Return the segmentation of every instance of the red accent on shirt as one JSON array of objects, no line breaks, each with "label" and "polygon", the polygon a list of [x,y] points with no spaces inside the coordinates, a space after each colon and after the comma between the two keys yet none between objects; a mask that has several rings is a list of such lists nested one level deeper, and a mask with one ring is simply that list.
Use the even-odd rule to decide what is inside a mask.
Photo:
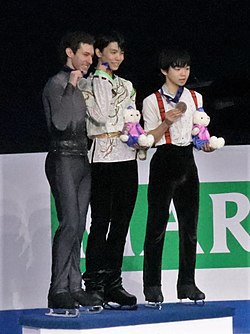
[{"label": "red accent on shirt", "polygon": [[[160,113],[161,119],[163,122],[165,119],[165,110],[163,100],[161,95],[159,91],[157,91],[154,93],[156,96],[158,105]],[[189,90],[190,92],[196,107],[197,110],[198,108],[198,102],[196,94],[194,90]],[[166,144],[171,144],[171,139],[169,129],[165,132],[165,136]]]},{"label": "red accent on shirt", "polygon": [[195,104],[196,108],[197,110],[198,108],[198,104],[197,97],[194,90],[189,90],[191,94]]},{"label": "red accent on shirt", "polygon": [[[163,102],[162,97],[159,91],[156,91],[155,93],[157,100],[158,105],[160,113],[161,119],[163,122],[165,119],[165,110]],[[171,144],[171,139],[169,129],[165,132],[165,136],[166,144]]]}]

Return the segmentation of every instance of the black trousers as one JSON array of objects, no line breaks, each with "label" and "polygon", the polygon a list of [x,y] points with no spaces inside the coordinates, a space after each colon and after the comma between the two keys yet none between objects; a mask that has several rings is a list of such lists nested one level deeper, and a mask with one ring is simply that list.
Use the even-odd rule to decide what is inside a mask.
[{"label": "black trousers", "polygon": [[[88,239],[86,255],[86,270],[84,278],[95,277],[94,273],[105,271],[119,274],[121,270],[125,243],[131,217],[133,212],[138,190],[138,179],[137,160],[130,161],[105,163],[92,163],[92,184],[91,207],[91,216],[92,220]],[[91,282],[94,287],[95,282]]]},{"label": "black trousers", "polygon": [[196,258],[197,230],[199,199],[199,181],[196,167],[193,155],[193,149],[191,145],[187,147],[180,147],[172,145],[163,145],[158,147],[156,152],[152,158],[150,165],[150,172],[148,190],[148,215],[144,249],[144,261],[143,278],[144,286],[161,286],[161,275],[162,255],[166,228],[169,217],[169,208],[172,198],[176,210],[179,227],[179,266],[178,285],[189,284],[194,284],[194,274]]},{"label": "black trousers", "polygon": [[89,162],[87,156],[77,155],[67,155],[51,152],[47,156],[45,166],[46,175],[48,179],[55,201],[59,225],[54,237],[52,251],[52,272],[50,290],[50,294],[69,291],[73,292],[80,289],[82,285],[82,281],[80,269],[80,251],[83,234],[86,223],[86,216],[90,199],[91,181],[91,172]]}]

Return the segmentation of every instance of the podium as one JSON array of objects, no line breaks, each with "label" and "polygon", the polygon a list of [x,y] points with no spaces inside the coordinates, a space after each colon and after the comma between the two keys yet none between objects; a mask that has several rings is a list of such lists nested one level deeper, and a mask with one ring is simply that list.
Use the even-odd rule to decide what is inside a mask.
[{"label": "podium", "polygon": [[184,302],[186,303],[168,303],[162,304],[162,309],[149,308],[144,305],[138,305],[138,309],[133,311],[123,310],[104,310],[98,314],[81,314],[76,318],[52,317],[45,314],[49,309],[40,309],[32,310],[20,317],[19,322],[21,325],[23,334],[93,334],[164,334],[168,333],[181,334],[193,333],[192,334],[208,333],[233,334],[233,321],[234,309],[230,307],[223,307],[206,304],[199,304]]}]

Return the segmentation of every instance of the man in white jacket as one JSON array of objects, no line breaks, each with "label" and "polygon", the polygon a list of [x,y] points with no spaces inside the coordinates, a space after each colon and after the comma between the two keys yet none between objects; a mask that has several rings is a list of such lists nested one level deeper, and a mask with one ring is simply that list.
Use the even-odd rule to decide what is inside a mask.
[{"label": "man in white jacket", "polygon": [[[89,116],[87,120],[87,129],[88,135],[93,141],[89,155],[91,164],[92,178],[91,213],[91,224],[86,253],[86,271],[83,276],[87,292],[97,295],[106,305],[110,302],[116,303],[121,308],[132,309],[136,308],[137,301],[136,296],[132,295],[125,290],[122,285],[121,271],[125,242],[137,195],[138,185],[138,173],[135,149],[122,142],[119,137],[124,125],[123,112],[130,106],[135,108],[135,91],[131,82],[114,74],[124,59],[124,40],[120,34],[113,32],[98,37],[95,44],[95,53],[98,60],[96,70],[93,75],[89,77],[83,92],[89,112]],[[91,115],[99,112],[99,119],[93,119]]]}]

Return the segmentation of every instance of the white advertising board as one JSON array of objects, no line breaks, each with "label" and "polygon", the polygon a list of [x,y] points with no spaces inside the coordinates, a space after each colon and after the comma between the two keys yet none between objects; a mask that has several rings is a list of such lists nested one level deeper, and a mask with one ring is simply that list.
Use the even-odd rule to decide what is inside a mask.
[{"label": "white advertising board", "polygon": [[[196,278],[197,284],[206,294],[208,300],[225,300],[250,299],[250,216],[250,146],[226,146],[221,150],[211,153],[195,152],[201,184],[201,198],[197,255],[197,263]],[[50,191],[44,171],[44,164],[46,153],[16,154],[0,156],[0,310],[9,309],[38,308],[47,306],[47,293],[49,285],[51,261],[51,231],[56,227],[57,221],[51,221],[51,211],[56,210],[50,200]],[[137,295],[139,303],[143,303],[142,282],[143,246],[147,212],[147,204],[146,200],[149,162],[154,150],[149,150],[147,161],[139,161],[139,189],[137,201],[128,236],[124,255],[123,276],[124,286],[131,292]],[[162,279],[165,302],[171,302],[176,301],[176,284],[178,264],[178,223],[173,205],[171,206],[169,223],[167,228],[164,249]],[[86,242],[89,229],[89,220],[83,243],[81,265],[84,271]]]}]

